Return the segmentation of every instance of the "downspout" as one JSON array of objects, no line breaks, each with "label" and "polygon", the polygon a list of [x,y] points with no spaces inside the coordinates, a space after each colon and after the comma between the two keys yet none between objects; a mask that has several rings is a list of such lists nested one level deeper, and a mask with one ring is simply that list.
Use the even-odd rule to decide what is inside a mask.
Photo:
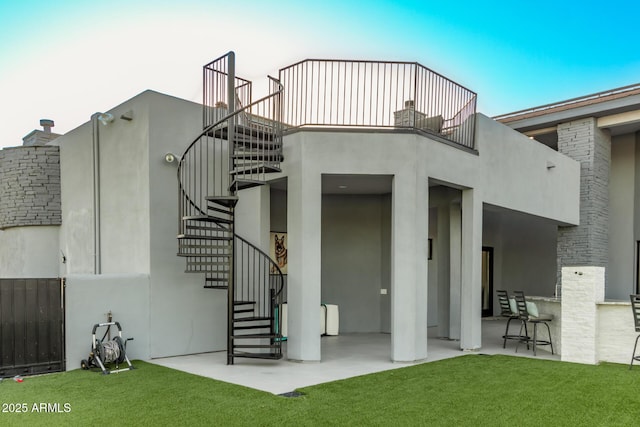
[{"label": "downspout", "polygon": [[101,224],[100,213],[100,172],[99,133],[99,124],[98,117],[103,113],[95,113],[91,116],[92,128],[92,148],[93,160],[92,164],[93,176],[93,201],[94,219],[93,223],[94,233],[94,274],[101,274],[101,237],[100,228]]}]

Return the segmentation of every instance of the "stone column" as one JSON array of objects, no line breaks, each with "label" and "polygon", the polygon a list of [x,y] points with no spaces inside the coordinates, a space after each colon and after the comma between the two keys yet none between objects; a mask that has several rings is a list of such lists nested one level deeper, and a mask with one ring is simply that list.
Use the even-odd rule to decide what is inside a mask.
[{"label": "stone column", "polygon": [[608,133],[598,128],[596,118],[586,118],[558,125],[558,151],[581,163],[580,225],[569,227],[559,227],[558,234],[557,254],[558,260],[558,278],[561,267],[569,265],[582,265],[607,267],[608,263],[609,185],[609,175],[611,159],[611,139]]},{"label": "stone column", "polygon": [[601,267],[562,267],[562,274],[561,337],[562,346],[561,353],[561,361],[590,364],[598,364],[597,343],[598,334],[597,330],[598,322],[597,303],[604,301],[605,275],[605,269]]}]

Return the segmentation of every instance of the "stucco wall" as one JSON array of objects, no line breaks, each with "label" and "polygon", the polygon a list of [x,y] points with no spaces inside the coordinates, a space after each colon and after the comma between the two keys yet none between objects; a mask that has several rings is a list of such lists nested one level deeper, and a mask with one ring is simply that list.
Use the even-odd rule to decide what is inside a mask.
[{"label": "stucco wall", "polygon": [[[393,175],[392,222],[398,221],[396,211],[406,216],[392,232],[392,262],[413,259],[417,253],[411,250],[426,250],[426,235],[415,231],[428,225],[428,212],[422,212],[423,199],[413,191],[427,185],[429,179],[454,187],[466,189],[468,208],[473,207],[473,212],[463,211],[466,227],[480,225],[482,203],[543,217],[555,224],[577,224],[579,217],[579,163],[484,116],[478,115],[477,143],[479,154],[467,152],[417,134],[378,132],[302,131],[286,136],[285,141],[283,176],[289,176],[289,199],[306,207],[302,215],[297,207],[288,207],[288,223],[300,228],[290,231],[290,289],[304,285],[309,292],[295,297],[309,306],[319,288],[315,283],[313,264],[322,262],[318,251],[321,240],[313,230],[320,226],[314,212],[320,190],[318,182],[322,174],[356,174]],[[418,304],[426,306],[427,270],[426,258],[420,262],[411,263],[415,268],[406,269],[399,264],[392,268],[392,304],[399,304],[392,317],[399,324],[405,322],[417,328],[427,325],[427,310]],[[475,313],[475,300],[480,297],[467,289],[475,289],[475,281],[480,277],[463,268],[465,304]],[[480,246],[477,255],[471,255],[467,244],[462,263],[475,271],[479,266]],[[476,242],[479,234],[476,230],[462,233],[463,240]],[[313,352],[316,344],[304,335],[300,346]],[[413,332],[407,330],[391,341],[400,346]],[[472,347],[478,344],[476,338],[463,329],[462,334]],[[399,246],[398,236],[404,235],[407,225],[414,231],[402,238],[410,239]],[[478,321],[466,319],[466,327],[473,329]],[[297,241],[294,231],[303,234],[305,241]],[[408,187],[412,189],[411,201],[405,199]],[[410,295],[413,302],[407,305],[401,302]],[[550,269],[555,269],[555,257],[549,260]],[[296,261],[305,265],[299,270],[294,267]],[[549,287],[553,289],[555,279],[552,273]],[[302,254],[300,259],[293,257],[299,250]],[[416,302],[417,295],[423,295],[424,299]],[[424,315],[424,325],[418,326],[415,322],[420,323]],[[463,310],[461,317],[470,315]],[[401,288],[403,296],[396,293]]]},{"label": "stucco wall", "polygon": [[612,137],[611,148],[611,170],[609,182],[609,253],[607,279],[605,294],[608,298],[619,299],[628,298],[628,294],[635,293],[634,273],[635,269],[635,239],[633,234],[635,218],[635,182],[636,178],[635,139],[634,133],[620,136]]},{"label": "stucco wall", "polygon": [[60,250],[66,257],[66,264],[62,266],[60,274],[63,278],[68,274],[89,274],[94,272],[94,244],[93,221],[94,216],[93,201],[93,176],[91,168],[93,159],[92,154],[92,136],[90,124],[85,124],[60,137],[57,142],[60,147],[61,189],[62,212],[63,222],[60,228]]},{"label": "stucco wall", "polygon": [[[83,279],[73,286],[87,298],[104,299],[104,294],[117,290],[120,296],[107,299],[113,312],[119,311],[123,317],[144,313],[146,327],[139,329],[138,335],[144,340],[144,357],[160,357],[226,349],[226,292],[204,290],[204,274],[185,274],[185,259],[177,256],[177,227],[178,221],[176,163],[165,163],[165,153],[171,152],[179,156],[201,130],[201,107],[197,104],[150,91],[146,91],[109,111],[116,119],[106,126],[100,125],[100,192],[101,254],[102,274],[94,275],[94,261],[93,136],[91,121],[58,139],[61,155],[63,222],[59,245],[67,258],[60,275],[71,277],[82,275]],[[67,303],[67,312],[86,312],[81,299],[73,299]],[[69,336],[72,341],[82,340],[86,332],[70,328]],[[129,303],[126,286],[132,286],[134,305]],[[145,277],[144,293],[139,280],[128,281],[129,277]],[[123,113],[133,116],[131,121],[120,118]]]},{"label": "stucco wall", "polygon": [[[479,113],[477,121],[477,142],[479,155],[456,149],[437,141],[416,134],[332,132],[298,132],[285,138],[285,158],[291,161],[291,153],[287,153],[288,148],[296,144],[305,146],[305,158],[314,159],[307,169],[324,173],[382,174],[393,175],[400,171],[418,167],[428,177],[442,182],[479,190],[485,203],[539,216],[567,224],[576,224],[579,219],[579,163]],[[285,163],[282,175],[287,175],[287,168],[292,163]],[[554,168],[547,168],[549,162],[554,164]]]},{"label": "stucco wall", "polygon": [[59,267],[62,263],[62,256],[59,250],[59,226],[28,226],[26,227],[13,227],[0,232],[0,278],[52,278],[59,277]]},{"label": "stucco wall", "polygon": [[[640,172],[637,172],[634,179],[634,233],[633,233],[635,241],[640,241],[640,215],[635,215],[635,213],[640,213]],[[635,146],[634,158],[635,170],[640,171],[640,133],[635,133],[634,138],[636,143]]]},{"label": "stucco wall", "polygon": [[476,183],[469,186],[481,186],[483,190],[483,202],[550,219],[560,223],[577,224],[579,219],[580,169],[579,163],[562,154],[480,114],[477,121],[476,137],[478,148],[480,165],[474,173],[461,166],[451,168],[453,173],[476,178]]},{"label": "stucco wall", "polygon": [[148,176],[142,181],[148,184],[146,206],[140,208],[148,216],[143,220],[148,238],[148,246],[144,249],[148,254],[150,274],[149,308],[150,330],[150,357],[160,357],[226,349],[226,291],[204,289],[204,274],[185,273],[185,258],[176,256],[178,213],[177,205],[178,185],[176,177],[177,163],[166,163],[164,159],[166,153],[171,152],[179,156],[200,132],[202,113],[200,105],[151,91],[142,94],[144,102],[149,106],[149,142],[144,164],[148,166]]},{"label": "stucco wall", "polygon": [[[99,168],[99,215],[100,241],[98,253],[101,273],[108,274],[135,273],[150,274],[149,249],[150,240],[149,218],[150,214],[148,149],[149,139],[149,105],[144,93],[109,111],[116,119],[107,125],[98,124]],[[62,214],[64,219],[61,229],[61,248],[68,260],[64,274],[79,274],[94,273],[96,262],[94,223],[96,219],[94,207],[94,140],[92,122],[90,121],[57,139],[61,155]],[[132,121],[119,119],[120,115],[130,110],[135,114]]]},{"label": "stucco wall", "polygon": [[287,217],[286,212],[287,208],[286,191],[274,189],[272,187],[271,192],[270,211],[271,231],[283,232],[287,232]]},{"label": "stucco wall", "polygon": [[[95,324],[107,322],[107,313],[111,311],[114,320],[121,324],[124,338],[135,338],[127,346],[128,358],[146,360],[150,358],[149,287],[150,287],[149,276],[145,275],[70,275],[66,277],[65,296],[66,305],[65,318],[65,332],[66,370],[79,369],[81,360],[87,358],[91,347],[92,329]],[[112,330],[112,339],[117,332],[115,326]],[[106,329],[102,329],[99,339]]]},{"label": "stucco wall", "polygon": [[508,290],[523,290],[526,295],[553,296],[557,282],[556,255],[557,228],[555,224],[538,218],[519,214],[503,215],[501,232],[502,238],[502,246],[501,250],[502,266],[501,288]]},{"label": "stucco wall", "polygon": [[381,257],[380,261],[381,275],[381,289],[386,289],[387,295],[380,295],[380,331],[384,333],[391,333],[391,194],[386,194],[381,196]]},{"label": "stucco wall", "polygon": [[[382,259],[383,206],[381,195],[330,195],[322,196],[322,303],[339,304],[340,314],[340,332],[381,332],[381,309],[382,299],[380,293],[382,286]],[[388,220],[390,215],[385,213],[384,217]]]}]

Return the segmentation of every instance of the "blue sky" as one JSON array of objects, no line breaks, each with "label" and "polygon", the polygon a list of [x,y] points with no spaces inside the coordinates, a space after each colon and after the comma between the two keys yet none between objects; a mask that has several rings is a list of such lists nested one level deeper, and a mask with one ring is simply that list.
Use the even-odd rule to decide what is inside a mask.
[{"label": "blue sky", "polygon": [[56,120],[55,132],[64,133],[86,122],[95,111],[106,111],[148,88],[197,102],[201,97],[201,66],[230,50],[236,51],[238,74],[253,81],[263,81],[267,74],[276,75],[279,68],[306,58],[364,59],[417,61],[478,93],[478,111],[491,116],[640,82],[640,33],[635,22],[640,15],[640,3],[633,1],[484,1],[325,1],[321,2],[236,0],[231,2],[197,0],[167,1],[129,0],[83,1],[0,0],[0,147],[21,144],[21,138],[37,126],[40,117]]}]

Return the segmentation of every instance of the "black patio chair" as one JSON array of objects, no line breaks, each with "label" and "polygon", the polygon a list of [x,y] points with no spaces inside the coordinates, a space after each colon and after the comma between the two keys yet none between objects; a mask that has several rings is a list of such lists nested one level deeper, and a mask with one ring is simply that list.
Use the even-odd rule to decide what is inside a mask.
[{"label": "black patio chair", "polygon": [[[553,316],[551,315],[535,313],[530,313],[528,308],[526,299],[524,293],[521,291],[514,291],[514,293],[519,314],[519,318],[525,323],[531,323],[534,327],[532,338],[528,337],[521,339],[518,344],[521,342],[532,343],[533,347],[534,356],[537,355],[536,350],[538,345],[550,345],[552,356],[554,353],[550,330],[548,323],[553,320]],[[542,323],[547,327],[549,339],[548,340],[538,339],[537,334],[537,326]],[[516,346],[516,351],[517,353],[518,346]]]},{"label": "black patio chair", "polygon": [[[509,334],[510,321],[516,320],[521,321],[517,311],[514,312],[511,307],[508,292],[504,290],[496,290],[500,306],[501,312],[501,316],[508,319],[507,322],[505,332],[503,336],[503,348],[506,348],[506,344],[507,340],[516,340],[520,341],[523,338],[520,333],[516,335],[514,334]],[[526,323],[524,324],[526,337],[528,336],[527,327],[526,329]]]},{"label": "black patio chair", "polygon": [[[640,294],[636,294],[634,295],[630,295],[631,306],[634,318],[635,331],[640,334]],[[631,369],[634,361],[640,361],[640,355],[636,356],[636,351],[640,335],[638,335],[636,339],[629,369]]]}]

